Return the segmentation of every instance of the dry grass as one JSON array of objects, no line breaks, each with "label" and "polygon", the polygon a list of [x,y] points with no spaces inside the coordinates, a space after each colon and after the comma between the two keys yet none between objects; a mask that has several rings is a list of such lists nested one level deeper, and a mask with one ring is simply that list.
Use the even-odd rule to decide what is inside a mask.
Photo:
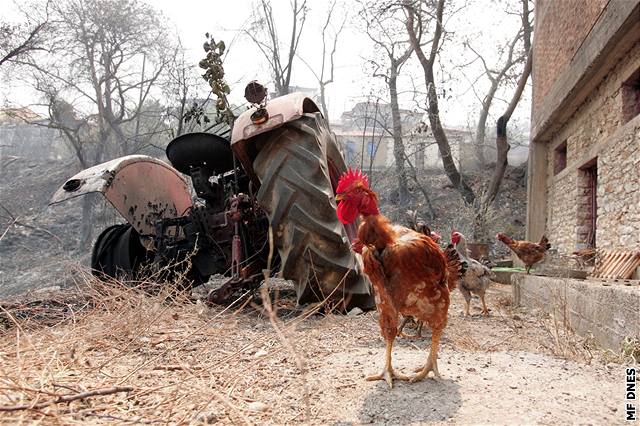
[{"label": "dry grass", "polygon": [[607,350],[604,354],[605,358],[608,362],[626,365],[638,365],[640,362],[640,338],[638,337],[627,336],[621,344],[618,352],[611,350]]},{"label": "dry grass", "polygon": [[[376,314],[352,316],[316,315],[322,303],[306,311],[293,310],[294,300],[277,298],[276,283],[267,283],[260,299],[243,298],[228,307],[208,307],[201,303],[174,296],[168,288],[157,288],[152,296],[119,282],[102,283],[86,275],[73,291],[35,298],[25,302],[0,304],[0,422],[15,424],[43,421],[48,424],[123,423],[147,424],[160,423],[182,424],[231,423],[272,424],[321,423],[335,419],[335,410],[349,404],[371,390],[362,378],[380,364],[383,351]],[[456,352],[522,351],[560,354],[563,347],[565,357],[573,358],[562,323],[518,310],[508,304],[504,287],[490,289],[488,302],[493,314],[488,318],[478,315],[468,318],[461,316],[462,296],[455,292],[444,344]],[[399,339],[397,351],[423,351],[430,335],[426,331],[424,340]],[[337,369],[331,360],[342,354],[348,359],[351,352],[361,354],[358,363],[350,359]]]},{"label": "dry grass", "polygon": [[[317,311],[318,306],[290,320],[279,318],[277,312],[280,301],[246,304],[246,299],[238,300],[228,307],[211,308],[174,295],[169,290],[161,289],[151,296],[116,281],[104,283],[88,277],[72,292],[59,294],[54,298],[2,305],[0,311],[0,344],[0,421],[15,424],[44,420],[49,423],[70,424],[110,422],[141,423],[207,423],[218,421],[233,423],[261,423],[269,420],[275,412],[287,413],[286,417],[278,417],[281,422],[303,421],[310,416],[306,355],[300,326],[302,322]],[[262,295],[269,299],[269,291]]]},{"label": "dry grass", "polygon": [[547,293],[549,291],[551,303],[546,308],[539,306],[539,312],[543,312],[548,310],[549,314],[542,314],[537,317],[539,322],[540,327],[547,335],[548,339],[543,345],[555,355],[562,358],[569,359],[590,364],[596,355],[600,356],[602,352],[592,335],[585,336],[581,336],[575,333],[571,323],[571,316],[568,308],[566,291],[568,286],[566,284],[561,288],[547,286]]}]

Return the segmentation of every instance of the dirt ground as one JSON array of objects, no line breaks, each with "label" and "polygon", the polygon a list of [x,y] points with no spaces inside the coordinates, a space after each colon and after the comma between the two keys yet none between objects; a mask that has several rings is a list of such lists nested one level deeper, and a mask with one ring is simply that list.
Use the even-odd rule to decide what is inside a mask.
[{"label": "dirt ground", "polygon": [[[429,379],[413,384],[398,381],[392,390],[383,382],[366,382],[363,376],[381,371],[384,351],[375,313],[356,315],[307,315],[294,310],[292,300],[280,300],[278,318],[257,312],[258,306],[208,308],[201,304],[169,304],[139,295],[95,292],[91,309],[82,309],[47,327],[13,310],[3,332],[0,324],[0,407],[42,404],[46,406],[0,413],[0,421],[10,425],[40,420],[48,424],[77,424],[91,422],[198,424],[210,423],[289,424],[443,424],[611,424],[624,423],[623,365],[604,362],[601,352],[587,341],[577,339],[567,343],[571,336],[554,334],[554,322],[533,312],[510,307],[510,287],[495,284],[488,292],[489,318],[479,316],[479,300],[472,301],[472,318],[462,317],[462,297],[456,290],[439,358],[440,380]],[[394,366],[405,373],[424,363],[429,336],[421,339],[399,338],[394,351]],[[126,391],[64,403],[55,403],[56,397],[124,385]]]}]

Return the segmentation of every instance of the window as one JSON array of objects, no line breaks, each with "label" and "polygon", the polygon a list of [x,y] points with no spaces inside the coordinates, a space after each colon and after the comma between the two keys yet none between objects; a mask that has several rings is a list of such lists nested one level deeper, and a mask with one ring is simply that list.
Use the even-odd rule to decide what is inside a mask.
[{"label": "window", "polygon": [[356,145],[354,141],[348,140],[346,143],[346,162],[349,166],[355,162],[356,152]]},{"label": "window", "polygon": [[596,248],[596,242],[597,216],[598,205],[597,198],[598,178],[597,157],[582,166],[579,170],[579,188],[578,211],[578,232],[577,239],[579,244],[583,244],[589,247]]},{"label": "window", "polygon": [[639,69],[629,77],[622,86],[622,120],[624,124],[640,114],[640,69]]},{"label": "window", "polygon": [[554,175],[556,175],[566,168],[567,160],[567,142],[566,140],[558,146],[554,151]]}]

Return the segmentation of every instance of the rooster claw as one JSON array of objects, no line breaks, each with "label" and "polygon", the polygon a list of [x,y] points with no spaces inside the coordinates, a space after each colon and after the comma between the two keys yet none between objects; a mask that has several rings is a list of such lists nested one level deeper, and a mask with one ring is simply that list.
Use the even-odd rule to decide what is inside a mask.
[{"label": "rooster claw", "polygon": [[428,374],[431,370],[434,374],[433,379],[440,379],[441,377],[438,371],[437,364],[432,365],[425,365],[422,367],[415,370],[417,374],[411,377],[409,380],[412,384],[423,379],[428,376]]},{"label": "rooster claw", "polygon": [[404,381],[408,381],[412,379],[410,377],[400,373],[395,372],[394,370],[385,370],[381,373],[376,375],[367,376],[365,381],[370,381],[385,380],[391,390],[393,387],[393,379],[403,380]]}]

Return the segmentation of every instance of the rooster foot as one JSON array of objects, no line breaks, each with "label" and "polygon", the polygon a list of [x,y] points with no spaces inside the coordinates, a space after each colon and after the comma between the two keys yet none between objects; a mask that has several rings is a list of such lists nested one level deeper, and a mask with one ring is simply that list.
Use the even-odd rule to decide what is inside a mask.
[{"label": "rooster foot", "polygon": [[405,381],[409,381],[411,378],[403,374],[397,372],[392,369],[385,369],[382,373],[375,375],[367,376],[365,380],[370,381],[385,380],[389,386],[389,388],[393,388],[393,379],[397,379]]},{"label": "rooster foot", "polygon": [[399,335],[399,337],[405,338],[409,340],[415,340],[422,339],[422,333],[418,333],[411,335],[401,332]]},{"label": "rooster foot", "polygon": [[481,313],[482,313],[482,315],[486,316],[490,316],[489,309],[483,309]]},{"label": "rooster foot", "polygon": [[429,363],[420,368],[416,369],[415,372],[418,373],[410,378],[410,382],[413,383],[421,380],[428,376],[428,373],[432,371],[434,374],[434,378],[441,378],[440,374],[439,374],[437,366],[437,362],[432,363],[434,364]]}]

